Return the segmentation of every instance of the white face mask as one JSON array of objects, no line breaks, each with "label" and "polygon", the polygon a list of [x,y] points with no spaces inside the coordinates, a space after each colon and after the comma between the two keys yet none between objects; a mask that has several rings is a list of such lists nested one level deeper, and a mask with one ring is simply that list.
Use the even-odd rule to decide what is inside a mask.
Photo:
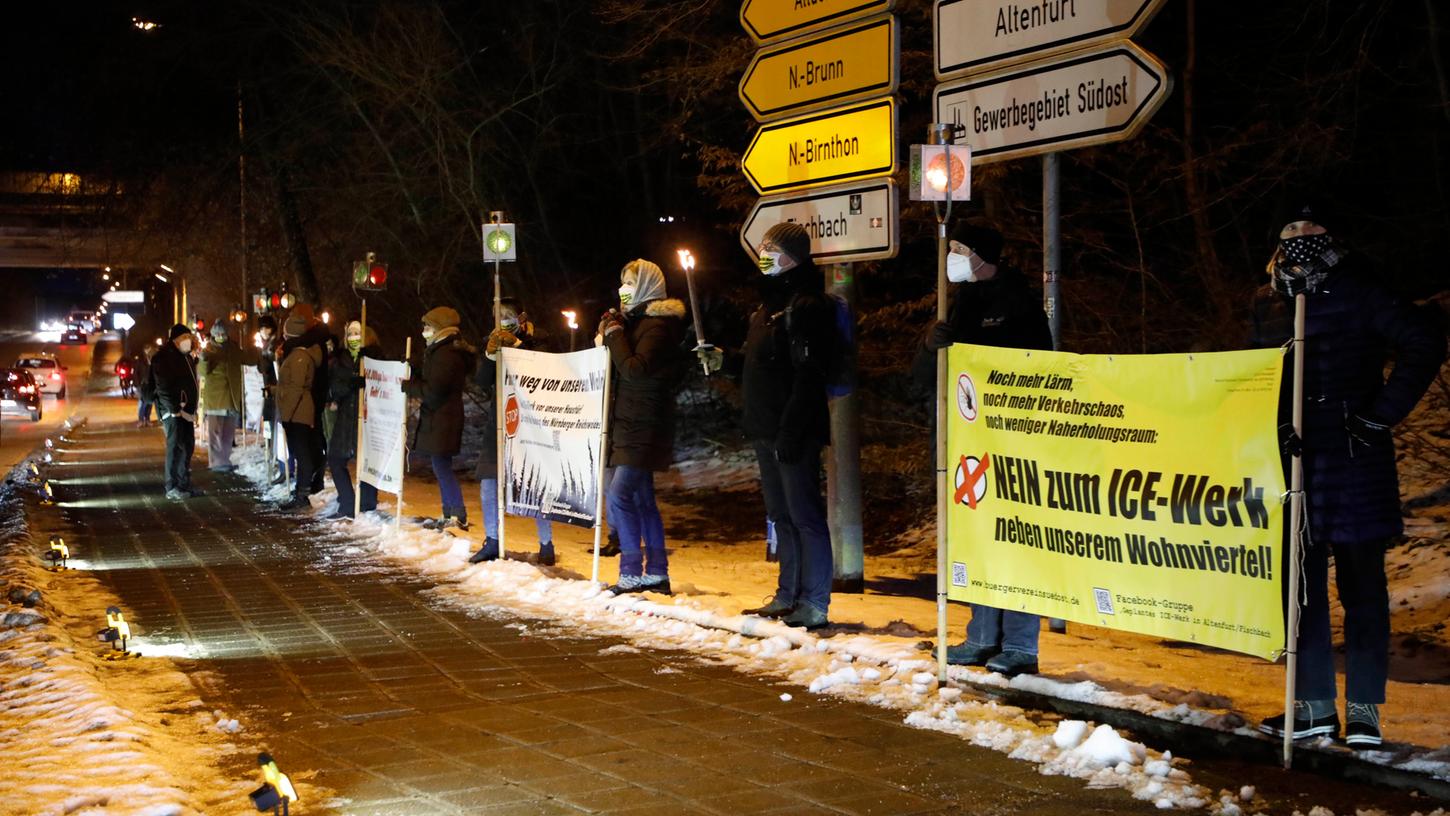
[{"label": "white face mask", "polygon": [[517,317],[503,317],[500,321],[500,328],[505,331],[512,333],[516,333],[521,323]]},{"label": "white face mask", "polygon": [[188,355],[193,349],[193,343],[192,339],[188,337],[188,338],[182,340],[178,343],[178,347],[181,352]]},{"label": "white face mask", "polygon": [[431,340],[435,334],[435,329],[431,326],[424,326],[421,333],[422,336],[425,341]]},{"label": "white face mask", "polygon": [[779,276],[786,271],[781,265],[780,261],[783,253],[779,251],[762,251],[758,261],[758,265],[764,275],[771,277]]},{"label": "white face mask", "polygon": [[632,305],[636,292],[636,286],[627,284],[621,286],[618,291],[620,301],[621,305],[627,309]]},{"label": "white face mask", "polygon": [[972,260],[976,257],[969,258],[953,251],[947,255],[947,276],[949,281],[955,283],[973,282],[976,280]]}]

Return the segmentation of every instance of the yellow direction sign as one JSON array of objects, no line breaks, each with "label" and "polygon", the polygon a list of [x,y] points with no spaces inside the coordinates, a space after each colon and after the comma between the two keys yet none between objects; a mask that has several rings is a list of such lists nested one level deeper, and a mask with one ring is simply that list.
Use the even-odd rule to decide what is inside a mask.
[{"label": "yellow direction sign", "polygon": [[896,5],[896,0],[743,0],[740,13],[741,24],[755,41],[763,43],[846,23],[876,13],[889,11]]},{"label": "yellow direction sign", "polygon": [[757,53],[744,74],[739,87],[739,96],[756,119],[766,121],[813,108],[895,93],[899,76],[898,28],[893,15],[882,15],[867,22],[845,26],[764,49]]},{"label": "yellow direction sign", "polygon": [[756,132],[742,159],[742,170],[758,192],[765,194],[891,174],[895,169],[896,114],[894,100],[889,98],[829,110],[764,125]]}]

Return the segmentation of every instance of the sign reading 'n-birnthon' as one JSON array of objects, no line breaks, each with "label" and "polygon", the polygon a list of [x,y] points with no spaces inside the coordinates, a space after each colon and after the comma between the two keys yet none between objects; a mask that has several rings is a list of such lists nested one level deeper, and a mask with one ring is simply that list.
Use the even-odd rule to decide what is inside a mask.
[{"label": "sign reading 'n-birnthon'", "polygon": [[935,68],[938,78],[954,77],[1028,59],[1035,59],[1066,50],[1086,47],[1110,40],[1131,38],[1150,21],[1165,0],[1000,0],[937,0],[934,8]]},{"label": "sign reading 'n-birnthon'", "polygon": [[897,0],[744,0],[740,13],[740,23],[756,42],[763,43],[800,35],[880,12],[891,11]]},{"label": "sign reading 'n-birnthon'", "polygon": [[756,132],[741,161],[745,175],[757,191],[763,194],[817,186],[830,183],[891,174],[895,169],[895,104],[890,98],[833,109],[764,125]]},{"label": "sign reading 'n-birnthon'", "polygon": [[895,16],[883,15],[863,23],[837,28],[823,34],[812,35],[761,50],[750,63],[739,85],[739,96],[757,120],[766,121],[806,110],[895,93],[898,81],[898,35]]},{"label": "sign reading 'n-birnthon'", "polygon": [[938,86],[933,98],[937,121],[962,123],[966,128],[964,141],[972,146],[973,165],[1087,146],[1132,138],[1160,107],[1172,88],[1171,78],[1164,65],[1134,44],[1125,41]]}]

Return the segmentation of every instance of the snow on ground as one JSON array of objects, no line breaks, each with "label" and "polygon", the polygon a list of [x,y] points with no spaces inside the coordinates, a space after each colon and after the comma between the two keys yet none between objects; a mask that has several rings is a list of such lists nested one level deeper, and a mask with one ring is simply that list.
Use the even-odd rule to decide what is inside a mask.
[{"label": "snow on ground", "polygon": [[[245,795],[259,783],[257,777],[226,774],[223,765],[246,768],[256,749],[236,742],[245,727],[237,718],[207,710],[189,679],[166,659],[150,654],[143,621],[135,621],[133,648],[142,656],[110,662],[102,657],[108,647],[93,636],[104,625],[104,609],[119,602],[85,570],[47,571],[37,557],[39,549],[22,517],[21,501],[9,487],[0,496],[0,542],[0,591],[39,589],[42,600],[31,609],[0,598],[0,755],[0,813],[51,816],[63,814],[134,814],[138,816],[238,813],[251,809]],[[68,541],[76,558],[84,557],[89,541]]]}]

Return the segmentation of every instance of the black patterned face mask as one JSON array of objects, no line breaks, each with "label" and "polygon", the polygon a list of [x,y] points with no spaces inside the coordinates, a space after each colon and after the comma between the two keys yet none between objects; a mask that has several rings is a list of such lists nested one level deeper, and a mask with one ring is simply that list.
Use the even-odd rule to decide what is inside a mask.
[{"label": "black patterned face mask", "polygon": [[1299,236],[1281,240],[1279,253],[1273,267],[1273,289],[1287,296],[1317,292],[1327,278],[1331,269],[1343,256],[1332,247],[1331,238],[1326,234]]},{"label": "black patterned face mask", "polygon": [[1290,263],[1298,265],[1306,265],[1319,261],[1330,246],[1330,237],[1326,234],[1315,234],[1298,236],[1281,240],[1281,247],[1283,255]]}]

